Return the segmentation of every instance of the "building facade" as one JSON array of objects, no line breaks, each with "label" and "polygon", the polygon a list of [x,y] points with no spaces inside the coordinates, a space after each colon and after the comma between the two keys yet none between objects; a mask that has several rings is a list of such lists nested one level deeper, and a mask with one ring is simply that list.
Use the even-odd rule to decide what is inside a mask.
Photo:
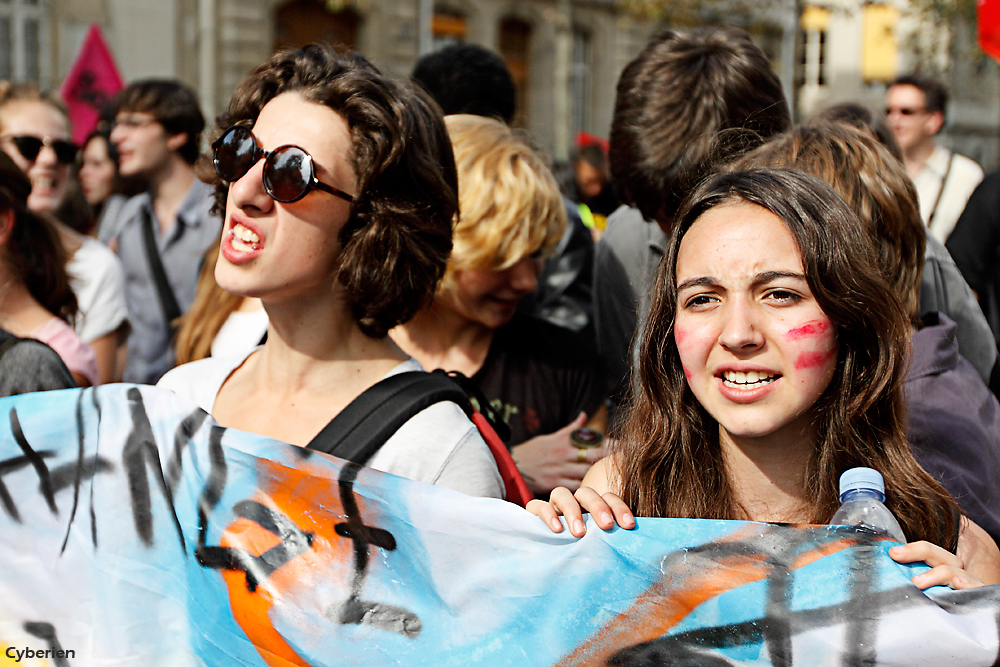
[{"label": "building facade", "polygon": [[[362,52],[386,73],[405,78],[422,52],[457,39],[481,45],[500,53],[513,72],[518,92],[517,124],[530,130],[544,148],[560,158],[566,157],[577,130],[607,137],[619,71],[645,44],[655,27],[623,15],[610,0],[438,0],[353,0],[349,3],[320,0],[6,0],[0,3],[0,52],[10,53],[7,64],[0,60],[0,78],[40,81],[43,87],[55,87],[68,70],[91,22],[99,22],[125,81],[146,77],[174,77],[198,90],[207,117],[223,111],[233,89],[251,69],[266,59],[275,48],[323,41],[345,45]],[[15,9],[4,17],[3,8]]]},{"label": "building facade", "polygon": [[[149,76],[175,77],[197,89],[209,118],[223,109],[236,83],[278,47],[325,41],[357,48],[388,74],[407,77],[420,53],[457,40],[480,44],[501,54],[512,71],[518,90],[517,125],[527,128],[556,158],[566,158],[578,130],[608,136],[617,79],[622,67],[638,53],[658,26],[629,17],[611,0],[1,0],[0,5],[0,79],[37,80],[46,88],[56,87],[68,69],[92,21],[100,24],[126,81]],[[951,35],[913,15],[906,0],[781,0],[764,6],[753,3],[740,11],[711,13],[710,20],[736,21],[745,26],[770,57],[793,101],[795,117],[802,119],[831,104],[855,100],[881,110],[886,82],[922,62],[944,72],[953,94],[943,141],[989,168],[1000,164],[1000,72],[994,62],[976,53],[967,30]],[[726,0],[704,0],[709,7]]]}]

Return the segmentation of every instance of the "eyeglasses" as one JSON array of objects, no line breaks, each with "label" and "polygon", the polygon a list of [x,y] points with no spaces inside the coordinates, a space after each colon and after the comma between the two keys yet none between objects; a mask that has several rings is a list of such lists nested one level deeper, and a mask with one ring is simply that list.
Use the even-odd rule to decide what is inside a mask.
[{"label": "eyeglasses", "polygon": [[886,117],[898,112],[898,113],[904,116],[910,116],[926,112],[926,109],[913,108],[909,107],[887,107],[885,110]]},{"label": "eyeglasses", "polygon": [[63,164],[72,164],[77,156],[78,147],[70,141],[61,139],[52,139],[48,137],[41,138],[31,135],[4,136],[2,139],[11,141],[23,158],[31,162],[35,161],[40,153],[43,146],[51,147],[58,161]]},{"label": "eyeglasses", "polygon": [[133,130],[157,123],[157,119],[152,117],[138,116],[124,116],[116,117],[111,126],[112,131],[116,128],[122,128],[128,130]]},{"label": "eyeglasses", "polygon": [[263,185],[267,193],[278,202],[289,203],[302,199],[313,187],[350,202],[355,201],[352,195],[319,181],[315,174],[315,167],[312,157],[302,148],[292,145],[283,145],[271,151],[265,151],[259,145],[257,139],[247,127],[238,125],[228,128],[213,144],[215,170],[222,179],[231,183],[243,177],[261,158],[265,159],[262,174]]}]

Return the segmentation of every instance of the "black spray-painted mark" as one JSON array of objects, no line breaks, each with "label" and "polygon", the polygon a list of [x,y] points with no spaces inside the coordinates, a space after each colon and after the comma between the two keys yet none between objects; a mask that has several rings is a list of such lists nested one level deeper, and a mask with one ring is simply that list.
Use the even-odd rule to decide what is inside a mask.
[{"label": "black spray-painted mark", "polygon": [[[94,503],[94,490],[95,486],[92,477],[89,492],[89,511],[91,522],[91,533],[92,543],[95,548],[98,546],[97,527],[97,518]],[[102,413],[101,406],[98,400],[96,391],[90,393],[97,418],[98,430],[102,420]],[[95,439],[93,460],[95,471],[99,459],[100,439],[99,437]]]},{"label": "black spray-painted mark", "polygon": [[213,426],[209,435],[209,449],[210,469],[208,478],[199,498],[198,519],[198,549],[204,548],[207,542],[208,520],[209,515],[219,503],[228,478],[228,470],[224,452],[221,441],[226,429],[220,426]]},{"label": "black spray-painted mark", "polygon": [[[3,476],[16,472],[30,466],[34,468],[39,480],[39,489],[53,515],[58,516],[58,507],[55,500],[56,493],[72,486],[74,490],[73,506],[67,527],[67,537],[75,515],[80,485],[84,479],[91,479],[100,472],[110,472],[114,469],[110,461],[98,458],[91,461],[83,459],[82,434],[78,460],[50,469],[45,460],[55,458],[56,452],[49,450],[35,450],[28,442],[20,425],[15,408],[10,411],[11,432],[22,451],[23,455],[0,461],[0,503],[8,515],[18,523],[22,522],[18,508],[3,481]],[[63,551],[67,544],[64,538]]]},{"label": "black spray-painted mark", "polygon": [[40,484],[40,489],[53,515],[58,515],[58,509],[56,505],[48,469],[42,457],[32,449],[24,435],[18,419],[16,409],[12,408],[9,415],[10,425],[12,435],[31,465],[35,468]]},{"label": "black spray-painted mark", "polygon": [[362,466],[348,462],[343,465],[338,481],[342,505],[347,516],[347,522],[335,525],[337,535],[353,540],[355,555],[355,571],[351,586],[351,595],[340,609],[337,620],[343,624],[364,624],[399,633],[412,638],[420,633],[421,621],[414,613],[397,607],[363,600],[360,596],[367,574],[369,556],[369,545],[389,551],[396,550],[396,542],[392,534],[383,529],[364,524],[353,491],[353,485]]},{"label": "black spray-painted mark", "polygon": [[[881,557],[874,543],[882,538],[863,530],[851,531],[855,561],[850,569],[851,579],[848,583],[849,598],[824,607],[791,611],[789,605],[793,579],[794,558],[799,552],[798,546],[810,547],[811,540],[806,532],[798,545],[793,542],[784,554],[771,551],[759,539],[707,544],[684,552],[685,558],[699,552],[710,562],[728,557],[738,552],[753,557],[764,557],[763,562],[768,568],[768,604],[763,616],[738,623],[707,627],[665,636],[620,650],[607,663],[617,667],[635,667],[651,665],[719,665],[730,664],[723,658],[709,655],[708,650],[763,644],[773,665],[787,667],[793,666],[791,637],[824,627],[846,625],[842,663],[846,666],[873,665],[877,662],[877,620],[885,615],[914,605],[913,587],[907,586],[879,591],[876,561]],[[996,600],[984,594],[982,605],[968,604],[967,594],[975,591],[964,591],[963,604],[952,608],[950,613],[971,612],[984,605],[993,606]],[[948,606],[945,600],[936,602],[943,608]],[[998,620],[998,643],[1000,643],[1000,620]]]},{"label": "black spray-painted mark", "polygon": [[159,453],[140,391],[136,386],[126,391],[132,419],[132,429],[127,437],[122,456],[130,491],[135,528],[142,542],[147,546],[153,546],[153,522],[150,486],[147,476],[147,469],[152,473],[159,488],[167,503],[176,531],[182,552],[187,556],[182,528],[174,506],[173,495],[164,475],[160,462]]},{"label": "black spray-painted mark", "polygon": [[167,484],[172,493],[176,490],[182,476],[183,470],[182,466],[184,449],[191,441],[194,435],[201,427],[209,415],[203,410],[197,409],[182,420],[175,433],[173,450],[169,459],[167,469]]},{"label": "black spray-painted mark", "polygon": [[58,640],[54,626],[46,622],[25,622],[23,625],[24,631],[33,636],[46,642],[48,646],[52,651],[52,659],[56,667],[69,667],[69,661],[63,656],[64,652]]},{"label": "black spray-painted mark", "polygon": [[234,506],[233,511],[238,516],[253,521],[279,538],[282,542],[256,557],[244,550],[226,547],[200,546],[195,553],[199,563],[208,568],[241,571],[245,573],[247,589],[252,592],[276,570],[311,548],[315,534],[302,531],[295,523],[280,513],[256,501],[242,501]]},{"label": "black spray-painted mark", "polygon": [[[9,516],[19,523],[22,522],[18,509],[3,480],[3,476],[18,471],[31,465],[30,459],[26,456],[18,456],[0,462],[0,503]],[[37,451],[37,455],[42,459],[54,457],[55,453],[50,450]]]}]

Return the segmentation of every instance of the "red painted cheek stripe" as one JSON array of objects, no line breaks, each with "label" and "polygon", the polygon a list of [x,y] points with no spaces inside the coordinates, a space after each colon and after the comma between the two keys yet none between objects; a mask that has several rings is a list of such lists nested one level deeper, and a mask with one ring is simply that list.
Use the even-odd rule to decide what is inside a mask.
[{"label": "red painted cheek stripe", "polygon": [[806,352],[799,355],[795,362],[795,369],[804,369],[813,368],[824,364],[835,354],[836,350],[824,352]]},{"label": "red painted cheek stripe", "polygon": [[819,335],[827,332],[830,326],[830,322],[822,320],[812,320],[796,328],[789,330],[786,334],[786,338],[790,340],[798,340],[804,337]]}]

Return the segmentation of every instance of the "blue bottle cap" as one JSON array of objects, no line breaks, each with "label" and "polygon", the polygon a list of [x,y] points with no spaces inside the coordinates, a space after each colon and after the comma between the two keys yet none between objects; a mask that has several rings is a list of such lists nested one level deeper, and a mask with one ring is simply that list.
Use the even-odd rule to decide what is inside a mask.
[{"label": "blue bottle cap", "polygon": [[867,489],[876,491],[884,497],[885,493],[883,477],[879,472],[873,469],[865,467],[858,467],[847,470],[841,475],[839,483],[839,493],[841,497],[847,492],[853,490]]}]

